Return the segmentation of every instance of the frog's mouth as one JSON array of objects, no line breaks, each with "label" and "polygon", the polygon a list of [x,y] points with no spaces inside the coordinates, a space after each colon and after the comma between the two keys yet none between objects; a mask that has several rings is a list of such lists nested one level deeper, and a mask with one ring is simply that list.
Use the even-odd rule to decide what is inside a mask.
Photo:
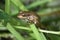
[{"label": "frog's mouth", "polygon": [[16,16],[20,19],[26,19],[26,17],[20,16]]}]

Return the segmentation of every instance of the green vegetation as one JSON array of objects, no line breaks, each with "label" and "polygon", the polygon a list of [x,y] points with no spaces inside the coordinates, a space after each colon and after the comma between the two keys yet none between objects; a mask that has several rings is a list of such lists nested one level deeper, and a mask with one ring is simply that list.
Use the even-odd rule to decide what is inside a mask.
[{"label": "green vegetation", "polygon": [[[56,15],[58,13],[60,13],[60,7],[59,6],[60,4],[59,5],[57,5],[57,8],[56,5],[53,4],[55,2],[58,3],[58,1],[54,1],[54,0],[52,0],[50,1],[50,0],[36,0],[34,2],[33,1],[30,4],[27,4],[27,6],[26,5],[25,6],[23,2],[27,3],[24,0],[5,0],[5,10],[3,10],[2,8],[0,9],[0,31],[2,31],[3,30],[3,34],[1,35],[1,32],[0,32],[0,35],[2,37],[10,36],[8,34],[11,34],[11,36],[13,36],[14,39],[13,40],[60,40],[60,27],[59,27],[60,25],[59,25],[60,23],[59,22],[60,22],[60,16],[59,16],[60,14],[59,15],[55,17],[55,16],[48,16],[47,14],[50,14],[57,11]],[[38,28],[36,28],[36,26],[34,24],[30,24],[28,25],[29,24],[17,18],[16,16],[19,13],[19,11],[33,11],[36,12],[37,14],[41,16],[41,20],[40,21],[41,21],[41,24],[45,25],[47,29],[48,30],[38,29]],[[4,31],[6,31],[6,30],[9,31],[9,33],[5,32]],[[39,7],[37,9],[34,8]],[[2,36],[6,34],[6,36]],[[37,10],[35,11],[35,10]],[[44,16],[44,15],[46,15]],[[27,2],[28,3],[28,2]],[[52,4],[51,3],[52,3]],[[1,5],[2,6],[2,5]],[[53,6],[52,5],[53,5]],[[59,11],[59,12],[58,11]],[[24,22],[24,23],[23,22]],[[27,34],[27,35],[26,35]]]}]

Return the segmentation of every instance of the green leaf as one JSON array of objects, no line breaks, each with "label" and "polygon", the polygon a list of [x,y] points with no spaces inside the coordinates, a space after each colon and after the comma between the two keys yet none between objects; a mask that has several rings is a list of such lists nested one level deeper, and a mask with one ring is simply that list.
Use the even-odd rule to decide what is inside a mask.
[{"label": "green leaf", "polygon": [[11,0],[11,2],[12,2],[18,7],[20,7],[18,8],[24,11],[28,11],[28,9],[24,6],[20,0]]},{"label": "green leaf", "polygon": [[21,35],[21,34],[16,31],[13,27],[14,26],[11,26],[8,22],[7,27],[7,28],[13,35],[14,36],[15,36],[17,40],[24,40],[24,39]]},{"label": "green leaf", "polygon": [[28,9],[36,7],[39,5],[42,5],[46,3],[47,2],[49,1],[47,0],[43,0],[45,1],[38,1],[34,2],[26,7],[28,8]]},{"label": "green leaf", "polygon": [[9,14],[10,12],[10,0],[5,0],[5,12]]},{"label": "green leaf", "polygon": [[32,32],[33,30],[34,36],[35,36],[37,40],[47,40],[41,31],[40,33],[39,33],[37,28],[36,28],[34,24],[32,24],[30,25]]}]

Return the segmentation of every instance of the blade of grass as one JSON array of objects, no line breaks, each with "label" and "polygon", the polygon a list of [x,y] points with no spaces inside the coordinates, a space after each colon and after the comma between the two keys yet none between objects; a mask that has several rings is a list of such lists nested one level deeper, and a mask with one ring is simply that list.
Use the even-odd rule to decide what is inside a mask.
[{"label": "blade of grass", "polygon": [[34,2],[28,6],[26,7],[29,9],[35,7],[39,5],[43,5],[45,3],[49,1],[47,0],[43,0],[45,1],[38,1]]},{"label": "blade of grass", "polygon": [[36,28],[34,24],[31,24],[30,26],[32,31],[33,31],[34,34],[37,40],[47,40],[41,31],[40,33],[39,33],[37,28]]},{"label": "blade of grass", "polygon": [[10,0],[5,0],[5,12],[9,14],[10,12]]},{"label": "blade of grass", "polygon": [[20,26],[15,26],[15,28],[25,30],[31,31],[31,29],[26,27]]},{"label": "blade of grass", "polygon": [[18,33],[8,22],[7,27],[7,28],[17,39],[18,40],[24,40],[24,38],[20,35],[22,34]]},{"label": "blade of grass", "polygon": [[18,8],[24,11],[28,11],[28,9],[24,6],[20,0],[11,0],[11,2],[13,2],[16,6],[20,7]]}]

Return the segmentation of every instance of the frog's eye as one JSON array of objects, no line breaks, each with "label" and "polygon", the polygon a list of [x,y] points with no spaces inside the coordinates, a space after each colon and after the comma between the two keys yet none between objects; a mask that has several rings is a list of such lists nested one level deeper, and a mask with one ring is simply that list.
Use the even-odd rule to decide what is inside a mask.
[{"label": "frog's eye", "polygon": [[21,15],[24,17],[27,15],[23,14]]}]

